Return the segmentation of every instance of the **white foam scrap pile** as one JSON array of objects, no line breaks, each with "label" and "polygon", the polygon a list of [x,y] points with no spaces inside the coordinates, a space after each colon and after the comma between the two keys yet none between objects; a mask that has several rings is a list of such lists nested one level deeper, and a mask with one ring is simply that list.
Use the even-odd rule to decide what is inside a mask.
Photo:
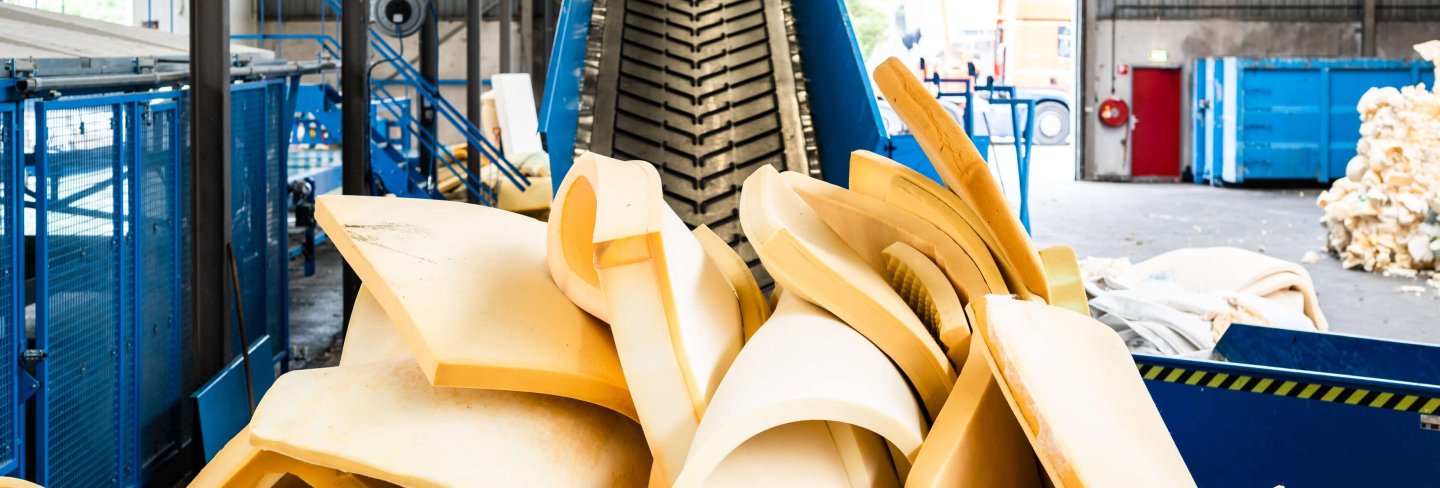
[{"label": "white foam scrap pile", "polygon": [[[1362,268],[1369,271],[1414,277],[1418,272],[1440,270],[1436,255],[1440,249],[1440,159],[1440,94],[1417,85],[1398,89],[1387,87],[1370,89],[1357,104],[1362,122],[1356,156],[1347,164],[1347,175],[1318,197],[1317,204],[1326,212],[1321,221],[1328,232],[1327,249],[1338,254],[1345,268]],[[1440,40],[1415,46],[1423,57],[1433,63],[1440,60]]]},{"label": "white foam scrap pile", "polygon": [[1133,351],[1170,356],[1206,356],[1233,323],[1314,331],[1328,328],[1308,273],[1300,265],[1243,249],[1220,247],[1178,249],[1132,265],[1128,258],[1088,258],[1078,262],[1093,317],[1116,331]]}]

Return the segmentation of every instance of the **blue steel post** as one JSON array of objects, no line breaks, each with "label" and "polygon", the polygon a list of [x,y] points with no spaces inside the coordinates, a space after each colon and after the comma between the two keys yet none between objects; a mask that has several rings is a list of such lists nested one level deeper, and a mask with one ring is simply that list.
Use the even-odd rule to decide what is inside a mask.
[{"label": "blue steel post", "polygon": [[[49,283],[48,260],[48,203],[50,188],[48,181],[48,134],[46,102],[35,102],[34,107],[35,126],[36,134],[35,139],[34,160],[36,179],[35,245],[36,281],[35,291],[36,309],[36,348],[41,352],[49,350],[49,302],[46,291]],[[48,362],[42,359],[38,363],[36,370],[40,385],[35,404],[37,408],[36,414],[35,479],[42,482],[48,477],[48,438],[45,434],[49,428],[48,410],[44,408],[48,400]]]},{"label": "blue steel post", "polygon": [[[10,323],[1,324],[14,342],[8,346],[18,354],[26,349],[25,338],[24,297],[25,255],[23,226],[24,182],[25,176],[23,170],[24,113],[19,102],[6,105],[7,122],[6,129],[10,131],[6,153],[10,156],[3,169],[9,176],[4,201],[0,203],[5,209],[5,234],[10,240],[10,263],[4,263],[10,271],[7,285],[11,295]],[[25,403],[22,398],[19,386],[23,377],[17,365],[11,367],[15,378],[10,384],[11,398],[15,400],[15,416],[0,421],[12,423],[12,438],[5,441],[10,443],[15,462],[8,473],[17,477],[25,474],[25,423]]]},{"label": "blue steel post", "polygon": [[[139,346],[143,344],[144,304],[144,277],[143,256],[144,242],[142,197],[144,193],[143,180],[145,168],[143,152],[145,126],[154,123],[148,100],[123,104],[128,107],[129,117],[124,126],[130,143],[130,164],[121,166],[128,169],[128,177],[124,180],[128,186],[129,206],[121,221],[127,221],[125,242],[128,246],[131,294],[128,300],[131,304],[130,327],[119,327],[126,339],[122,343],[128,356],[128,369],[122,372],[121,391],[134,394],[124,406],[128,406],[129,412],[121,417],[121,437],[130,436],[130,448],[122,451],[123,478],[127,483],[134,484],[139,476],[141,446],[140,397],[143,391],[140,375],[143,353],[164,354],[164,351],[142,351]],[[121,287],[126,285],[126,281],[120,281]]]}]

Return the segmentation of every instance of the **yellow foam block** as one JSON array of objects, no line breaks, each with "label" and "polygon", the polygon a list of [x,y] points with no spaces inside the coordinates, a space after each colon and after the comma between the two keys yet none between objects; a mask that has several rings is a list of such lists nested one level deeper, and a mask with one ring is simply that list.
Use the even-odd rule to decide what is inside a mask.
[{"label": "yellow foam block", "polygon": [[[710,261],[700,243],[663,200],[658,173],[650,163],[618,161],[588,153],[577,159],[563,184],[569,195],[596,194],[595,205],[576,206],[567,201],[557,202],[566,222],[595,221],[592,229],[561,225],[562,248],[591,238],[593,256],[567,263],[593,262],[622,365],[659,472],[672,481],[679,473],[701,415],[743,342],[739,301],[723,273]],[[574,214],[594,211],[594,217]]]},{"label": "yellow foam block", "polygon": [[962,302],[940,269],[923,254],[903,242],[897,242],[884,249],[886,277],[894,290],[904,299],[945,351],[953,366],[958,370],[965,364],[971,337],[971,329]]},{"label": "yellow foam block", "polygon": [[970,361],[962,370],[955,387],[920,450],[906,480],[907,486],[946,488],[1039,488],[1042,478],[1033,450],[993,376],[990,367],[981,357],[984,344],[978,339],[970,343]]},{"label": "yellow foam block", "polygon": [[478,205],[433,200],[324,195],[317,200],[317,219],[391,319],[432,384],[439,386],[494,389],[552,394],[592,402],[632,417],[636,415],[609,330],[600,322],[572,304],[550,278],[545,259],[545,224],[528,217]]},{"label": "yellow foam block", "polygon": [[[987,255],[972,256],[926,219],[891,204],[794,172],[786,172],[781,175],[827,225],[875,269],[885,270],[884,249],[892,243],[903,242],[923,253],[940,267],[964,300],[992,293],[992,289],[1004,290],[1005,286],[998,270]],[[977,261],[987,264],[989,273],[982,271]]]},{"label": "yellow foam block", "polygon": [[[771,486],[887,487],[899,486],[884,448],[883,441],[872,433],[843,424],[817,421],[804,421],[786,424],[766,431],[746,441],[725,458],[704,483],[707,488]],[[837,433],[845,439],[846,447],[837,446],[841,439],[834,437]]]},{"label": "yellow foam block", "polygon": [[1110,328],[1092,319],[1057,307],[991,295],[976,303],[977,331],[986,346],[981,353],[991,370],[1055,487],[1115,487],[1196,486],[1135,367],[1127,347]]},{"label": "yellow foam block", "polygon": [[744,339],[748,340],[770,315],[771,309],[769,300],[763,293],[748,265],[728,244],[704,224],[694,228],[693,233],[702,246],[712,263],[721,270],[737,296],[740,308],[742,326]]},{"label": "yellow foam block", "polygon": [[358,293],[353,307],[350,321],[346,330],[339,366],[347,366],[407,359],[413,360],[414,356],[407,347],[398,330],[368,288],[362,285]]},{"label": "yellow foam block", "polygon": [[1078,266],[1078,261],[1074,249],[1066,245],[1057,245],[1039,251],[1051,292],[1050,304],[1074,311],[1088,317],[1090,313],[1088,305],[1088,300]]},{"label": "yellow foam block", "polygon": [[[953,193],[927,177],[901,164],[872,152],[860,150],[852,153],[850,163],[850,189],[855,192],[877,198],[925,218],[952,238],[964,251],[975,259],[994,293],[1015,293],[1026,299],[1032,295],[1021,280],[1020,265],[1007,260],[1004,248],[971,207]],[[995,275],[1005,283],[1005,290],[1000,290],[995,284]]]},{"label": "yellow foam block", "polygon": [[527,178],[531,184],[523,190],[517,188],[507,181],[500,184],[497,193],[496,206],[501,209],[514,212],[532,212],[549,208],[553,195],[552,179],[548,176],[531,176]]},{"label": "yellow foam block", "polygon": [[250,425],[252,445],[307,463],[353,473],[405,486],[638,486],[646,483],[650,459],[638,424],[608,409],[563,397],[519,392],[433,387],[413,362],[399,361],[352,366],[296,371],[280,376],[262,401]]},{"label": "yellow foam block", "polygon": [[938,413],[954,381],[954,368],[918,318],[889,286],[885,279],[828,227],[774,169],[766,166],[751,174],[743,186],[741,198],[741,225],[767,270],[785,291],[828,310],[869,339],[896,363],[919,394],[930,418]]},{"label": "yellow foam block", "polygon": [[[276,453],[263,450],[251,445],[249,429],[245,428],[236,434],[202,469],[188,486],[199,488],[252,488],[274,485],[283,475],[290,474],[315,488],[341,487],[366,488],[365,482],[349,473],[330,468],[310,464]],[[20,485],[10,485],[0,482],[0,486],[24,486]]]},{"label": "yellow foam block", "polygon": [[985,161],[957,121],[941,106],[937,100],[900,60],[891,57],[876,68],[874,74],[875,82],[900,118],[910,130],[946,185],[973,209],[999,242],[1006,260],[1015,265],[1026,288],[1033,294],[1048,301],[1049,295],[1042,267],[1034,247],[1019,220],[1012,212]]},{"label": "yellow foam block", "polygon": [[10,477],[0,477],[0,488],[41,488],[40,485],[35,484],[26,480]]},{"label": "yellow foam block", "polygon": [[[717,466],[744,442],[778,426],[801,421],[822,420],[847,424],[872,431],[896,446],[909,459],[919,447],[926,430],[925,419],[904,378],[874,344],[830,314],[794,295],[788,287],[770,321],[747,343],[721,385],[702,420],[676,486],[703,486]],[[784,469],[784,458],[773,460],[773,469]]]}]

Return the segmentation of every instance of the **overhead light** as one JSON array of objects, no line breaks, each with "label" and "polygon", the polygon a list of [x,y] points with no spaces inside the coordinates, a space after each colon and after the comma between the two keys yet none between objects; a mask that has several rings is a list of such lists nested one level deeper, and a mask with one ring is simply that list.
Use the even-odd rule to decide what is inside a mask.
[{"label": "overhead light", "polygon": [[1168,51],[1160,49],[1149,50],[1147,60],[1153,63],[1163,63],[1168,62]]}]

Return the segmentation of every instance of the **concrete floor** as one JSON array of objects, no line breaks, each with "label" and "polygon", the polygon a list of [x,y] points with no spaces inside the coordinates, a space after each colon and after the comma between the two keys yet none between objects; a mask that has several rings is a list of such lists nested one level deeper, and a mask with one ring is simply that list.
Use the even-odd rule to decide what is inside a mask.
[{"label": "concrete floor", "polygon": [[[1418,295],[1400,291],[1401,286],[1426,284],[1422,281],[1340,269],[1338,260],[1322,251],[1324,233],[1318,222],[1321,212],[1313,203],[1320,189],[1258,189],[1218,188],[1187,183],[1165,184],[1079,182],[1073,180],[1073,152],[1069,146],[1037,147],[1032,158],[1031,211],[1035,242],[1042,247],[1062,243],[1072,245],[1081,257],[1129,257],[1133,263],[1179,247],[1231,246],[1259,251],[1297,263],[1307,251],[1316,251],[1322,259],[1306,266],[1314,280],[1324,313],[1335,331],[1377,337],[1440,344],[1440,294],[1430,288]],[[291,261],[292,368],[331,366],[339,361],[341,321],[339,254],[327,243],[317,250],[317,276],[304,278],[300,261]],[[997,156],[1001,161],[1014,161],[1010,146],[996,146]]]},{"label": "concrete floor", "polygon": [[[1376,337],[1440,344],[1440,295],[1421,280],[1392,277],[1341,268],[1337,258],[1323,251],[1325,233],[1318,221],[1322,214],[1314,202],[1321,188],[1255,189],[1213,187],[1188,183],[1167,184],[1078,182],[1073,180],[1073,151],[1070,146],[1037,147],[1032,158],[1031,204],[1033,235],[1036,245],[1071,244],[1080,257],[1129,257],[1133,263],[1176,248],[1229,246],[1258,251],[1297,263],[1307,251],[1315,251],[1322,259],[1305,267],[1314,280],[1322,309],[1334,331]],[[1404,293],[1399,287],[1419,285],[1427,289],[1421,294]]]}]

